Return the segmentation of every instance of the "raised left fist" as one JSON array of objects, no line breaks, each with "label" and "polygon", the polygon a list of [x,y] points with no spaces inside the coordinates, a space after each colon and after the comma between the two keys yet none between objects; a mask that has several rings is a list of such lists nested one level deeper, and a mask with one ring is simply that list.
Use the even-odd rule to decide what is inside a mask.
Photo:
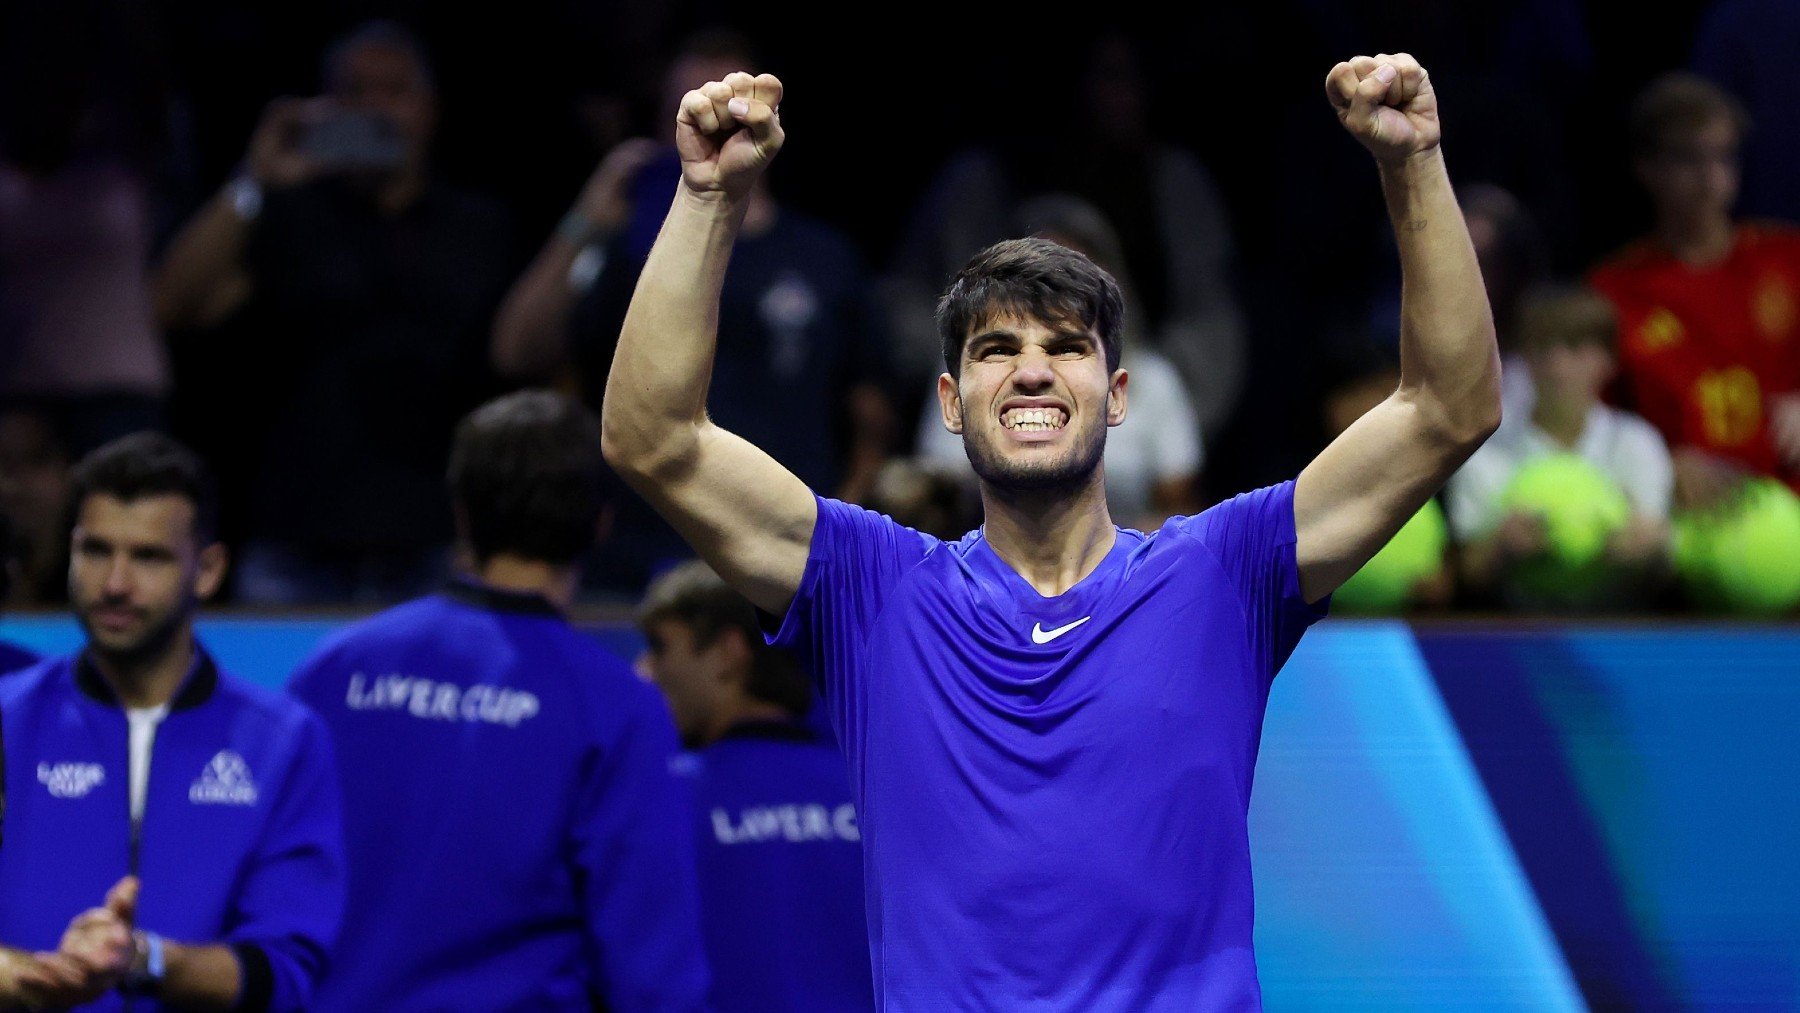
[{"label": "raised left fist", "polygon": [[1409,53],[1361,56],[1336,64],[1325,81],[1327,96],[1344,127],[1382,163],[1398,163],[1415,154],[1437,147],[1441,137],[1435,94],[1425,70]]}]

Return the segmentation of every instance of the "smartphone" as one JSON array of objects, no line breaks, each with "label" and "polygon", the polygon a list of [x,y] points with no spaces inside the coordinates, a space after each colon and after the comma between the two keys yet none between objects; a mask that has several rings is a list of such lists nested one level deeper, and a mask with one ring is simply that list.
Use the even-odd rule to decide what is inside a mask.
[{"label": "smartphone", "polygon": [[316,161],[327,172],[384,172],[400,168],[406,159],[406,144],[395,122],[378,112],[363,110],[344,110],[333,114],[307,128],[300,138],[298,148],[301,153]]}]

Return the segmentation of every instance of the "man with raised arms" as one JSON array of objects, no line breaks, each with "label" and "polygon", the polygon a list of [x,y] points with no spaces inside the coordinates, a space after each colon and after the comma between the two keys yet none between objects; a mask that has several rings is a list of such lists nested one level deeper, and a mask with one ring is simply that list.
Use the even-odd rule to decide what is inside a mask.
[{"label": "man with raised arms", "polygon": [[[862,829],[876,1002],[885,1009],[1199,1010],[1258,1006],[1246,811],[1270,680],[1334,591],[1424,502],[1499,423],[1498,358],[1481,276],[1440,155],[1436,97],[1418,61],[1404,54],[1357,58],[1331,69],[1325,90],[1343,125],[1375,155],[1405,271],[1400,388],[1332,443],[1295,481],[1249,493],[1147,534],[1115,526],[1107,511],[1100,460],[1107,428],[1125,418],[1129,378],[1118,366],[1121,302],[1113,280],[1080,255],[1042,240],[1006,241],[978,254],[954,281],[938,309],[947,370],[937,385],[945,426],[960,434],[982,485],[985,525],[950,544],[810,491],[753,446],[710,423],[705,410],[718,293],[752,182],[782,146],[779,80],[740,72],[686,94],[677,117],[684,181],[634,294],[605,396],[604,435],[608,458],[725,579],[779,623],[771,638],[806,657],[847,756]],[[870,95],[867,119],[844,138],[865,158],[923,125],[891,95]]]}]

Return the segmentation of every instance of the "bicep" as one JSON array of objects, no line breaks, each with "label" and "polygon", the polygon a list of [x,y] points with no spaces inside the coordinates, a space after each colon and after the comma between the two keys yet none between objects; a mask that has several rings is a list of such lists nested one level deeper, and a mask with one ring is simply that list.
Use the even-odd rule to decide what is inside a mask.
[{"label": "bicep", "polygon": [[1417,400],[1395,393],[1357,420],[1302,471],[1295,488],[1296,553],[1304,598],[1313,603],[1336,589],[1374,555],[1431,497],[1477,446],[1454,440]]},{"label": "bicep", "polygon": [[810,488],[760,448],[708,421],[695,426],[690,451],[668,459],[655,473],[625,477],[723,579],[758,608],[775,615],[783,614],[801,584],[817,517],[817,503]]}]

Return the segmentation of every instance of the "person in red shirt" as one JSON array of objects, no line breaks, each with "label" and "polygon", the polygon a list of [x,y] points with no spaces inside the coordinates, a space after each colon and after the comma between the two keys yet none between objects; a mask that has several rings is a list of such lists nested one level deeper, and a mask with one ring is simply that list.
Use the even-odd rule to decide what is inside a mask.
[{"label": "person in red shirt", "polygon": [[1739,147],[1748,119],[1729,94],[1701,77],[1678,72],[1653,81],[1632,107],[1630,128],[1635,172],[1653,201],[1655,221],[1653,231],[1594,269],[1589,282],[1616,305],[1619,314],[1623,392],[1636,410],[1661,430],[1674,452],[1677,505],[1701,509],[1730,499],[1748,477],[1772,474],[1800,491],[1800,228],[1732,220],[1740,179]]}]

